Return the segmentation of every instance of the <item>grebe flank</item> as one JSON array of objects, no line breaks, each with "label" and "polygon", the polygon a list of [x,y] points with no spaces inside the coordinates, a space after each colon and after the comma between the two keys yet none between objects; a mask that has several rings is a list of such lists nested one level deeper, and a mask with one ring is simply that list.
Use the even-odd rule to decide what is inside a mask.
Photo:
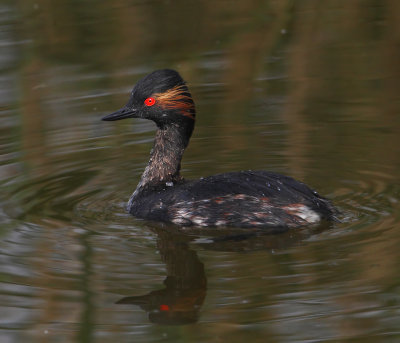
[{"label": "grebe flank", "polygon": [[195,180],[185,180],[180,174],[180,167],[182,156],[192,134],[195,122],[195,105],[186,83],[176,71],[167,69],[152,72],[137,82],[133,89],[128,103],[121,109],[102,118],[102,120],[111,121],[129,118],[142,118],[154,121],[157,126],[154,144],[150,154],[150,158],[138,185],[128,203],[128,210],[133,216],[149,220],[168,222],[183,226],[272,227],[292,228],[318,223],[321,219],[334,220],[337,211],[331,203],[306,185],[290,177],[267,171],[245,171],[224,173]]}]

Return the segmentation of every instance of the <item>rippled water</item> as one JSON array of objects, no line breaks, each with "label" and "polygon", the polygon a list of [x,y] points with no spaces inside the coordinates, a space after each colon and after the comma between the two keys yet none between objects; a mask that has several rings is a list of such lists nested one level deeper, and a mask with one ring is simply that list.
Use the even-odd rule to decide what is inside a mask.
[{"label": "rippled water", "polygon": [[[80,5],[64,0],[56,3],[6,2],[0,6],[0,213],[0,342],[244,342],[396,342],[400,340],[400,204],[400,131],[399,6],[397,0],[381,2],[367,1],[326,2],[303,1],[213,2],[116,1],[112,4],[83,1]],[[183,175],[193,178],[220,172],[247,169],[266,169],[291,175],[317,188],[340,208],[342,222],[269,235],[247,230],[222,230],[182,229],[135,219],[125,212],[125,205],[146,164],[154,133],[154,124],[139,120],[105,123],[99,118],[125,104],[132,85],[147,72],[161,67],[177,68],[189,83],[196,102],[198,117],[195,132],[183,161]]]}]

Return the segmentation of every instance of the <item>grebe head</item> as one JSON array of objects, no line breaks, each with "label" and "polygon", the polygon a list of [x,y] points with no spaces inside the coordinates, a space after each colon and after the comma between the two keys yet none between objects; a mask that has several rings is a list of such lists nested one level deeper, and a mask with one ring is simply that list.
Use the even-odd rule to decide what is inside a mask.
[{"label": "grebe head", "polygon": [[132,91],[131,96],[127,104],[121,109],[102,118],[102,120],[111,121],[129,118],[142,118],[152,120],[162,129],[170,125],[187,128],[189,136],[193,129],[195,117],[195,109],[194,102],[185,82],[181,77],[178,72],[168,69],[163,69],[152,72],[137,82]]}]

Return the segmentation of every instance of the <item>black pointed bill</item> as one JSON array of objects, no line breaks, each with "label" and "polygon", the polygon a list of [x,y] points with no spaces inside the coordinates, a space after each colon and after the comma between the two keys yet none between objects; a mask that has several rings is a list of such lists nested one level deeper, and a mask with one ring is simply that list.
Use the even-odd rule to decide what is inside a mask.
[{"label": "black pointed bill", "polygon": [[123,119],[130,118],[138,117],[138,111],[135,109],[124,107],[113,113],[109,114],[102,118],[103,121],[112,121],[119,120]]}]

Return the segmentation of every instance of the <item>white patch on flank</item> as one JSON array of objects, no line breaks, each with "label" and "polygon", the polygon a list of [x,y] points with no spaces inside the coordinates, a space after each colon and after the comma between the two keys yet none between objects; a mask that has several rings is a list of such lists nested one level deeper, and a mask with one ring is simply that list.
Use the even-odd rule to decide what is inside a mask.
[{"label": "white patch on flank", "polygon": [[200,226],[207,226],[207,223],[205,222],[205,218],[198,216],[192,218],[193,223]]},{"label": "white patch on flank", "polygon": [[176,210],[176,216],[182,217],[185,218],[191,216],[191,211],[189,209],[181,208]]},{"label": "white patch on flank", "polygon": [[187,220],[183,218],[173,218],[172,221],[174,224],[179,225],[183,225],[187,223]]},{"label": "white patch on flank", "polygon": [[321,219],[319,214],[308,207],[304,205],[299,205],[301,206],[286,206],[285,209],[289,211],[293,211],[293,213],[304,220],[309,223],[315,223],[319,221]]}]

